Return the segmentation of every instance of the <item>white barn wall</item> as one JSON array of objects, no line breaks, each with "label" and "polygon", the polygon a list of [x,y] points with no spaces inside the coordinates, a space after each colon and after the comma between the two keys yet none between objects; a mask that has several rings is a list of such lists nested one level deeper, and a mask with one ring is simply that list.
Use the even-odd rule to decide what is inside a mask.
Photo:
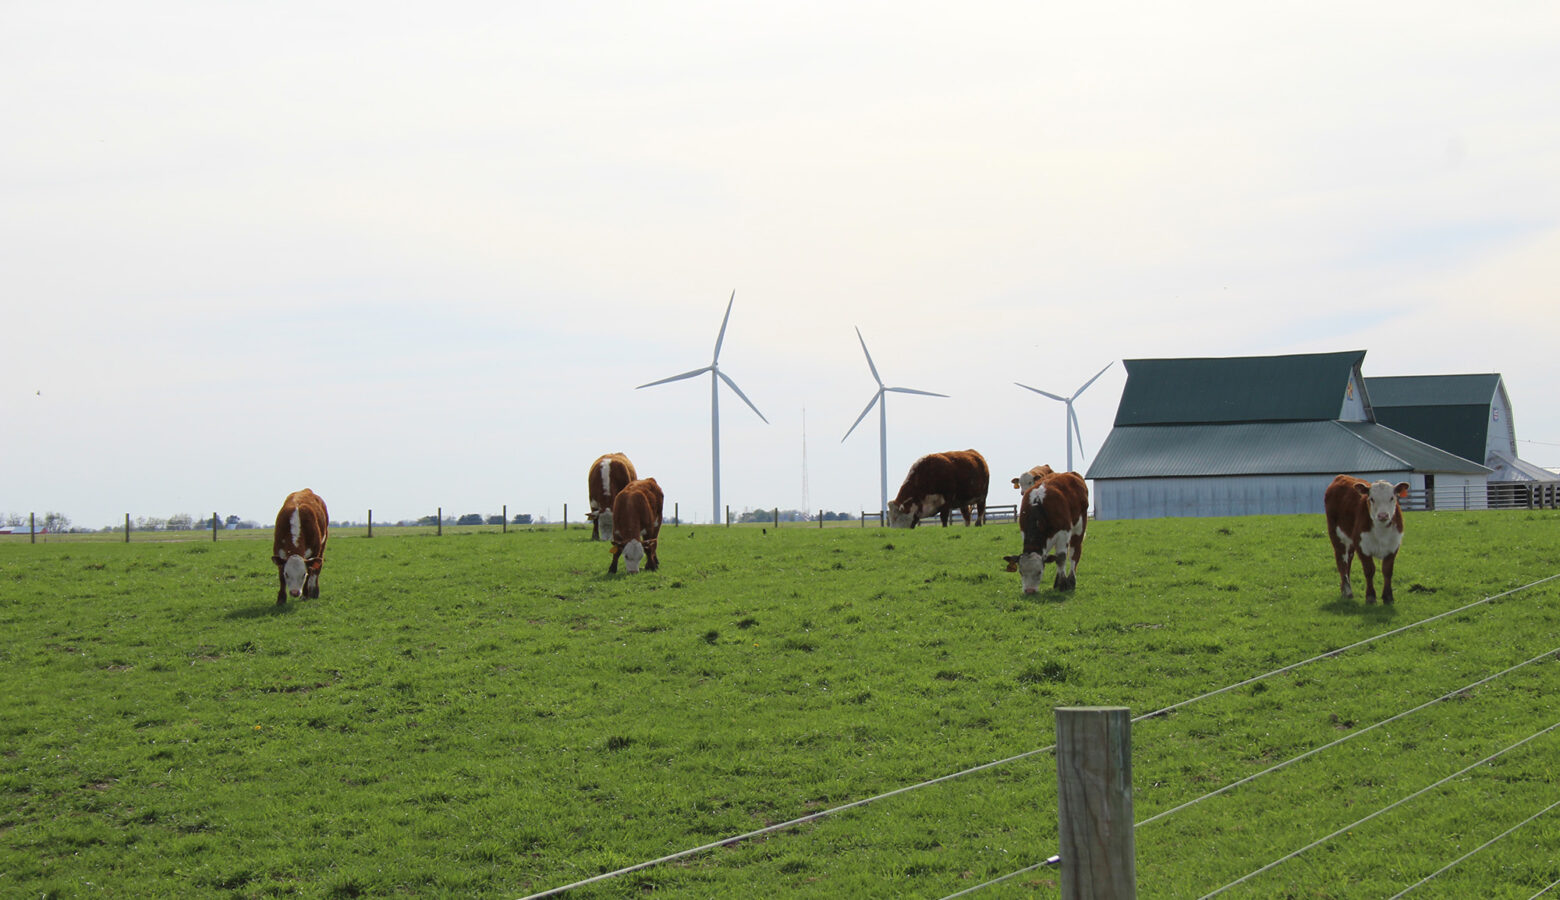
[{"label": "white barn wall", "polygon": [[[1256,515],[1315,514],[1323,513],[1323,494],[1335,475],[1257,476],[1228,476],[1094,480],[1093,486],[1094,516],[1097,520]],[[1437,510],[1487,509],[1486,478],[1481,475],[1467,475],[1435,474],[1434,505]],[[1351,473],[1370,480],[1407,481],[1412,491],[1422,493],[1425,489],[1425,475],[1406,471],[1391,473]]]},{"label": "white barn wall", "polygon": [[1488,509],[1488,492],[1487,475],[1455,475],[1440,473],[1434,477],[1434,508],[1438,510]]}]

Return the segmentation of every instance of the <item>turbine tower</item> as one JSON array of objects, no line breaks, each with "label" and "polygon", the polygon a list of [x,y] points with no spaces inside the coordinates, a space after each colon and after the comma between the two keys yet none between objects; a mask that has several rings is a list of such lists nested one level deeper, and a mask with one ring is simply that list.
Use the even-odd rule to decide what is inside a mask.
[{"label": "turbine tower", "polygon": [[635,390],[690,378],[707,372],[711,373],[712,469],[713,489],[713,503],[712,524],[718,524],[722,521],[721,512],[720,463],[719,390],[722,380],[740,398],[767,424],[767,420],[730,377],[719,370],[718,360],[734,299],[733,291],[718,334],[711,363],[704,367],[638,386]]},{"label": "turbine tower", "polygon": [[860,341],[872,375],[878,386],[877,392],[840,442],[843,443],[871,410],[874,404],[878,405],[880,416],[880,511],[886,511],[887,505],[886,399],[884,394],[891,392],[914,394],[946,398],[948,395],[901,387],[889,387],[885,386],[875,366],[858,327],[856,332]]},{"label": "turbine tower", "polygon": [[1081,434],[1074,409],[1074,401],[1109,368],[1113,361],[1103,368],[1079,388],[1068,398],[1016,382],[1014,384],[1065,404],[1064,437],[1066,444],[1066,471],[1076,471],[1073,467],[1073,437],[1076,435],[1080,458],[1083,451]]}]

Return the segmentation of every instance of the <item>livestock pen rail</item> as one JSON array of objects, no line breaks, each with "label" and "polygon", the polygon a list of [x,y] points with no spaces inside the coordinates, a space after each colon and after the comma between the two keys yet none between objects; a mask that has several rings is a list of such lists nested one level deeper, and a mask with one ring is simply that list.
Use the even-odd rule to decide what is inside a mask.
[{"label": "livestock pen rail", "polygon": [[1495,482],[1484,485],[1467,485],[1411,490],[1403,508],[1410,510],[1467,510],[1482,509],[1501,510],[1524,509],[1560,509],[1560,481],[1537,482]]}]

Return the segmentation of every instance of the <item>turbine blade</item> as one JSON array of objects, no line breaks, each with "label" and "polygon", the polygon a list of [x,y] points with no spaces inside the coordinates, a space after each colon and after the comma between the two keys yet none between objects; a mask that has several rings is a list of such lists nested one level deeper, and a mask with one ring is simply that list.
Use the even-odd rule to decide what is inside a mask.
[{"label": "turbine blade", "polygon": [[716,342],[711,366],[714,366],[718,359],[732,308],[734,301],[734,289],[730,298],[728,304]]},{"label": "turbine blade", "polygon": [[914,389],[899,387],[887,387],[882,390],[888,391],[947,398],[949,395]]},{"label": "turbine blade", "polygon": [[1067,398],[1036,388],[1026,385],[1020,383],[1014,382],[1015,385],[1029,390],[1055,400],[1062,402],[1067,402]]},{"label": "turbine blade", "polygon": [[869,402],[841,440],[842,444],[866,416],[882,397],[882,389],[873,395],[875,396]]},{"label": "turbine blade", "polygon": [[879,384],[880,390],[883,386],[883,383],[868,350],[858,326],[856,330],[873,378]]},{"label": "turbine blade", "polygon": [[1103,368],[1094,376],[1089,380],[1073,394],[1073,399],[1078,396],[1091,385],[1108,370],[1113,363],[1113,361]]},{"label": "turbine blade", "polygon": [[1078,418],[1071,404],[1068,404],[1067,410],[1068,414],[1068,418],[1072,426],[1073,432],[1077,439],[1077,444],[1080,462],[1083,456],[1083,441],[1078,423]]},{"label": "turbine blade", "polygon": [[729,376],[715,368],[715,374],[732,390],[768,425],[767,419],[747,397]]},{"label": "turbine blade", "polygon": [[637,386],[636,389],[641,389],[647,387],[658,385],[689,378],[711,371],[712,366],[707,366],[701,368]]}]

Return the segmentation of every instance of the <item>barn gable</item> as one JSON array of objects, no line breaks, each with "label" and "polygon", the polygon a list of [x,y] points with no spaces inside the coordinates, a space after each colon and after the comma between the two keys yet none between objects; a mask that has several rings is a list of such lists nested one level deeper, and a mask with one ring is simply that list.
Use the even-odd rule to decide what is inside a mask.
[{"label": "barn gable", "polygon": [[1324,487],[1339,473],[1410,482],[1415,489],[1483,495],[1488,468],[1377,423],[1368,384],[1360,372],[1365,351],[1268,357],[1124,360],[1128,376],[1114,427],[1086,474],[1095,484],[1097,518],[1133,518],[1168,515],[1223,515],[1321,512]]},{"label": "barn gable", "polygon": [[1500,374],[1475,374],[1471,375],[1387,376],[1367,378],[1367,387],[1376,401],[1377,420],[1386,426],[1464,458],[1483,463],[1492,470],[1490,482],[1553,480],[1553,474],[1518,458],[1511,405]]}]

